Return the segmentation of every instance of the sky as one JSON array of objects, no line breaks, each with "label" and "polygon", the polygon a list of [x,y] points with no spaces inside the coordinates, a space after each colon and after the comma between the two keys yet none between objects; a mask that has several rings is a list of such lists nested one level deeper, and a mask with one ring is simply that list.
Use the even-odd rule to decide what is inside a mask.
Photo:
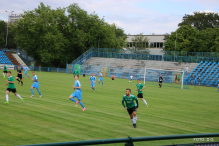
[{"label": "sky", "polygon": [[200,11],[211,12],[219,12],[219,0],[9,0],[0,0],[0,20],[4,20],[7,21],[9,15],[4,11],[6,10],[9,12],[14,11],[14,14],[20,14],[27,10],[32,10],[38,6],[41,1],[46,5],[52,6],[50,7],[54,9],[58,7],[66,7],[73,3],[78,3],[80,7],[89,13],[95,12],[100,18],[104,17],[106,22],[111,24],[115,22],[118,27],[123,28],[126,34],[136,35],[137,34],[142,33],[145,35],[149,35],[153,33],[157,34],[161,34],[170,33],[178,28],[178,23],[182,22],[182,17],[186,14],[192,14],[192,12]]}]

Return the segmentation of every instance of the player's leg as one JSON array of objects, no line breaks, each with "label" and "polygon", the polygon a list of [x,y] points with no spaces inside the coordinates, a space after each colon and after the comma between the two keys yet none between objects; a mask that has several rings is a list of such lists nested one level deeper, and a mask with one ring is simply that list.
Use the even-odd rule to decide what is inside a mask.
[{"label": "player's leg", "polygon": [[141,99],[146,105],[148,108],[148,104],[145,99],[141,98]]},{"label": "player's leg", "polygon": [[94,92],[95,92],[95,84],[93,82],[92,85],[91,85]]},{"label": "player's leg", "polygon": [[148,103],[146,101],[143,97],[143,93],[139,93],[138,98],[140,98],[146,105],[148,108]]},{"label": "player's leg", "polygon": [[36,84],[36,88],[41,98],[42,95],[40,90],[39,89],[39,84]]},{"label": "player's leg", "polygon": [[20,82],[19,77],[17,75],[16,80],[18,81],[18,85]]},{"label": "player's leg", "polygon": [[100,78],[98,81],[98,82],[100,86]]},{"label": "player's leg", "polygon": [[162,86],[162,81],[160,84],[160,89]]},{"label": "player's leg", "polygon": [[134,128],[136,128],[137,116],[137,112],[135,111],[133,111],[133,116],[134,114],[133,121],[134,123],[133,124]]},{"label": "player's leg", "polygon": [[24,78],[26,74],[24,74],[23,76],[23,80]]},{"label": "player's leg", "polygon": [[34,92],[33,88],[35,88],[35,87],[34,83],[31,87],[31,91],[32,95],[29,97],[33,97],[34,96]]},{"label": "player's leg", "polygon": [[86,110],[85,109],[85,108],[82,102],[81,103],[82,97],[81,95],[83,94],[79,93],[78,92],[77,97],[78,101],[82,107],[82,111]]},{"label": "player's leg", "polygon": [[6,89],[5,96],[6,96],[6,100],[5,104],[9,104],[9,99],[8,92],[9,94],[9,89]]},{"label": "player's leg", "polygon": [[[76,97],[76,93],[74,93],[76,92],[72,93],[69,97],[70,100],[76,103],[78,102],[73,98]],[[77,107],[77,104],[76,105]]]},{"label": "player's leg", "polygon": [[14,95],[21,99],[22,104],[23,103],[23,99],[20,95],[16,93],[16,88],[14,92],[13,90]]},{"label": "player's leg", "polygon": [[101,78],[102,85],[104,85],[103,82],[103,78]]},{"label": "player's leg", "polygon": [[5,75],[3,70],[3,78],[5,78]]},{"label": "player's leg", "polygon": [[20,77],[21,86],[23,86],[22,75]]}]

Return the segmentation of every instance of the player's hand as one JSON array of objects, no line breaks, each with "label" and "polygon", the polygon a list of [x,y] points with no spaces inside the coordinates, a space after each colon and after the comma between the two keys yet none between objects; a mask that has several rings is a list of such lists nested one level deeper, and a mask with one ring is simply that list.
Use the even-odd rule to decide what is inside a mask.
[{"label": "player's hand", "polygon": [[8,84],[5,85],[8,86]]},{"label": "player's hand", "polygon": [[32,80],[33,82],[33,79]]},{"label": "player's hand", "polygon": [[126,110],[127,110],[127,107],[123,108]]},{"label": "player's hand", "polygon": [[8,82],[6,79],[5,82]]},{"label": "player's hand", "polygon": [[138,90],[139,89],[135,90],[138,91]]}]

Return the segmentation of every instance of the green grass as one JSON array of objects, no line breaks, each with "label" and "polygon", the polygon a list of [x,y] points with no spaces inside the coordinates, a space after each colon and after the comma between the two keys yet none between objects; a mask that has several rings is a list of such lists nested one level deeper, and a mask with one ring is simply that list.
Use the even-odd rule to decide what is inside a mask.
[{"label": "green grass", "polygon": [[[75,91],[71,88],[74,83],[73,75],[61,73],[36,72],[39,80],[42,96],[40,99],[38,93],[34,88],[35,97],[30,98],[32,81],[25,76],[23,87],[15,81],[15,85],[18,93],[25,99],[23,105],[19,98],[10,93],[9,94],[10,105],[4,105],[5,99],[5,79],[0,78],[0,95],[0,145],[19,145],[62,142],[88,140],[118,138],[124,138],[130,136],[134,137],[167,135],[190,134],[211,133],[215,133],[219,132],[219,93],[216,88],[204,87],[197,88],[191,87],[187,90],[182,90],[178,88],[165,87],[159,88],[155,86],[146,85],[144,92],[144,97],[149,104],[148,109],[141,100],[137,113],[138,117],[137,124],[137,128],[134,129],[127,113],[124,109],[121,103],[122,96],[125,94],[125,88],[132,88],[132,94],[136,95],[136,81],[130,83],[125,79],[117,79],[113,81],[108,78],[104,78],[104,86],[100,86],[96,83],[96,92],[94,93],[90,87],[89,76],[79,78],[82,85],[82,101],[87,109],[83,113],[80,104],[76,108],[74,103],[68,99],[69,95]],[[183,140],[175,140],[148,142],[136,142],[134,146],[159,145],[178,143],[194,143],[193,139],[187,139]],[[119,145],[123,146],[125,144],[121,143],[111,145]],[[12,76],[16,77],[16,73],[14,70]],[[214,141],[219,141],[219,138],[214,138]],[[32,76],[31,72],[27,72]]]}]

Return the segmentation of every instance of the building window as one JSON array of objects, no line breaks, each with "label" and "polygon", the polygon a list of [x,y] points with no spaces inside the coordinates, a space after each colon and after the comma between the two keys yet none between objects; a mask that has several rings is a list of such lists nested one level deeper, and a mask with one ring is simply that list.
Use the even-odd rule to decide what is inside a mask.
[{"label": "building window", "polygon": [[160,48],[163,48],[163,43],[161,41],[160,46]]}]

